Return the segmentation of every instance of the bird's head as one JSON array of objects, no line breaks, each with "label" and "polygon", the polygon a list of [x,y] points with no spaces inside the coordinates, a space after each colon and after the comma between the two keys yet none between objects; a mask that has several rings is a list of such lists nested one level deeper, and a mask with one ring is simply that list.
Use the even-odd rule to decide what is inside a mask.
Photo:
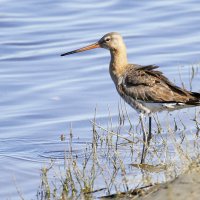
[{"label": "bird's head", "polygon": [[120,49],[121,45],[124,45],[123,39],[121,35],[119,33],[115,32],[110,32],[112,33],[109,33],[103,36],[98,42],[100,46],[100,47],[113,51],[111,50],[116,50]]},{"label": "bird's head", "polygon": [[77,53],[80,52],[85,51],[96,48],[103,48],[107,49],[111,51],[114,51],[119,49],[125,46],[124,45],[124,44],[122,36],[119,33],[115,32],[110,32],[112,33],[108,33],[102,37],[99,41],[90,45],[83,47],[79,49],[75,50],[62,54],[61,55],[61,56],[65,56],[71,54]]}]

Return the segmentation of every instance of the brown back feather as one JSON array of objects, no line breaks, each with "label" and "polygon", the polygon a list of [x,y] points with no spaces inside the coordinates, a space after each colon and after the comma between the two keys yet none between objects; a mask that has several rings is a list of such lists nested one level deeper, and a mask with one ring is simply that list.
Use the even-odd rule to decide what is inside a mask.
[{"label": "brown back feather", "polygon": [[155,70],[153,70],[158,68],[158,66],[152,65],[144,66],[134,65],[130,65],[124,77],[122,88],[125,94],[132,97],[132,98],[149,102],[171,102],[194,103],[199,102],[199,93],[193,93],[185,90],[175,85],[171,82],[164,76],[162,72]]}]

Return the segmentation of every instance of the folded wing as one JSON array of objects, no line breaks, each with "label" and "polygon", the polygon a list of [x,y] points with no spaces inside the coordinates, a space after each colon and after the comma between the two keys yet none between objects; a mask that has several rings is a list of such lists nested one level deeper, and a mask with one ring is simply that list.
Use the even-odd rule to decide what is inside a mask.
[{"label": "folded wing", "polygon": [[130,97],[136,100],[139,100],[147,102],[160,103],[181,103],[192,104],[199,103],[200,99],[200,94],[187,91],[175,85],[166,78],[162,73],[162,72],[156,70],[154,70],[158,68],[158,66],[151,65],[145,66],[131,65],[124,76],[123,75],[122,81],[120,85],[121,93],[122,91],[125,95]]}]

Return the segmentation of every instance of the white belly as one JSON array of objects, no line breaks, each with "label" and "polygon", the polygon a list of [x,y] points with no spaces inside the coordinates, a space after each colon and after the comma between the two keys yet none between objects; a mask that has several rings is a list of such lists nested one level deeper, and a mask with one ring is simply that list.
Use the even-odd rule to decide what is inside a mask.
[{"label": "white belly", "polygon": [[123,97],[126,102],[138,112],[140,113],[149,114],[157,112],[166,111],[172,111],[188,107],[192,107],[192,105],[188,105],[183,103],[150,103],[138,100],[134,100],[134,99],[127,96],[126,97],[126,98]]},{"label": "white belly", "polygon": [[183,103],[150,103],[139,101],[143,106],[150,110],[151,113],[164,111],[164,110],[168,111],[172,111],[188,107],[192,107],[192,105],[188,105]]}]

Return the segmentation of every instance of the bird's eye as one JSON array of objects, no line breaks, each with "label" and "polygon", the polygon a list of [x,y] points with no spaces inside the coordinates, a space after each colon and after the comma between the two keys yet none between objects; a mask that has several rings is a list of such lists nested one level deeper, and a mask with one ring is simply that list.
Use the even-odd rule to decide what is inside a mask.
[{"label": "bird's eye", "polygon": [[109,42],[110,40],[110,38],[105,39],[106,42]]}]

